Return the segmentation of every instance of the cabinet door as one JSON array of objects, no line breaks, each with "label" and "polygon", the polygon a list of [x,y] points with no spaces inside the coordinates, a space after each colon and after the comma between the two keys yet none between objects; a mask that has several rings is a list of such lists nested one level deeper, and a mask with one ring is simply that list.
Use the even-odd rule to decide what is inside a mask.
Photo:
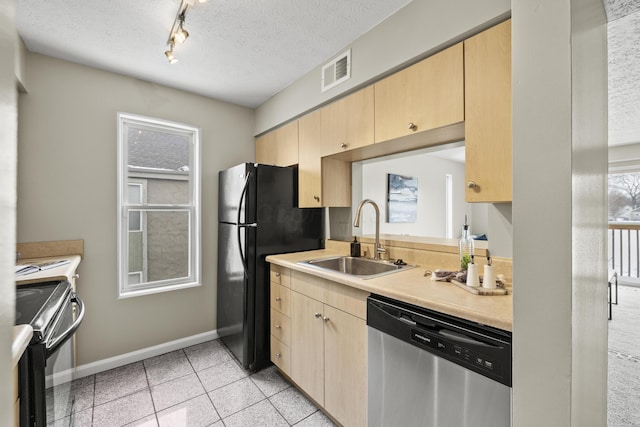
[{"label": "cabinet door", "polygon": [[295,121],[272,131],[257,138],[255,142],[256,156],[256,162],[264,164],[280,166],[290,166],[298,163],[298,122]]},{"label": "cabinet door", "polygon": [[366,426],[367,372],[367,333],[365,321],[335,308],[325,305],[324,309],[325,337],[325,397],[324,408],[344,426]]},{"label": "cabinet door", "polygon": [[512,198],[512,113],[511,90],[511,21],[509,20],[464,41],[465,59],[465,106],[466,110],[465,133],[465,170],[467,183],[465,196],[466,202],[510,202]]},{"label": "cabinet door", "polygon": [[374,143],[374,90],[372,85],[332,103],[321,109],[323,156],[327,156],[349,150],[372,144]]},{"label": "cabinet door", "polygon": [[291,291],[291,378],[320,405],[324,405],[324,336],[323,303],[296,292]]},{"label": "cabinet door", "polygon": [[299,164],[298,173],[299,195],[299,207],[323,207],[321,198],[322,192],[321,167],[322,148],[321,131],[321,120],[320,111],[316,111],[303,117],[299,121]]},{"label": "cabinet door", "polygon": [[460,43],[375,83],[375,139],[376,143],[464,121],[464,92],[463,45]]}]

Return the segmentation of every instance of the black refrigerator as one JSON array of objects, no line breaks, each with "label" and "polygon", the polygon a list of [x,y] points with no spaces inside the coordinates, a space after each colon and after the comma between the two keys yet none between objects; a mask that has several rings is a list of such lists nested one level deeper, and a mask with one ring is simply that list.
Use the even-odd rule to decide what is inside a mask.
[{"label": "black refrigerator", "polygon": [[270,364],[270,336],[269,313],[270,274],[268,263],[265,259],[267,255],[318,249],[324,248],[324,217],[322,208],[298,208],[297,168],[245,163],[219,172],[217,318],[217,331],[224,343],[247,370],[256,371]]}]

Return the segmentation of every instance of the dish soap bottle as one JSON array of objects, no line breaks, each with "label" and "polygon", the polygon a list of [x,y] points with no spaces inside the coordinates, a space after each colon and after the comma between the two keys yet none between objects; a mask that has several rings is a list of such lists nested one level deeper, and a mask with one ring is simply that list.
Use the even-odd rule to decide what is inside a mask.
[{"label": "dish soap bottle", "polygon": [[462,236],[459,241],[459,248],[460,270],[467,270],[467,265],[471,262],[471,258],[474,254],[474,244],[473,240],[470,235],[470,231],[467,222],[467,217],[465,214],[465,223],[462,230]]},{"label": "dish soap bottle", "polygon": [[354,240],[355,241],[351,242],[351,247],[350,251],[351,253],[351,257],[360,257],[361,250],[360,245],[361,244],[357,241],[357,237],[355,236],[354,235]]}]

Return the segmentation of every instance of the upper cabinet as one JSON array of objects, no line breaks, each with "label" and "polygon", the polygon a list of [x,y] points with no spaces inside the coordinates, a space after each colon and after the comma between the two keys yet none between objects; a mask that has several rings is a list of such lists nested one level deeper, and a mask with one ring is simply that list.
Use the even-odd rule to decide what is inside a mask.
[{"label": "upper cabinet", "polygon": [[257,163],[280,166],[291,166],[298,163],[298,122],[294,121],[284,126],[278,128],[257,138],[255,142],[256,158]]},{"label": "upper cabinet", "polygon": [[321,159],[322,155],[321,134],[321,116],[320,111],[315,111],[299,119],[299,157],[298,180],[298,203],[299,207],[323,207],[321,196],[322,196]]},{"label": "upper cabinet", "polygon": [[466,202],[489,202],[496,203],[512,201],[512,138],[511,53],[511,20],[508,20],[464,41],[465,73],[465,147],[466,155],[465,162],[467,187],[465,196]]},{"label": "upper cabinet", "polygon": [[345,207],[351,205],[351,166],[349,162],[335,159],[323,158],[324,147],[323,132],[322,110],[317,110],[299,119],[299,147],[298,190],[299,198],[298,203],[299,207]]},{"label": "upper cabinet", "polygon": [[372,85],[332,103],[321,109],[323,156],[327,156],[372,144],[374,143],[374,89]]},{"label": "upper cabinet", "polygon": [[374,84],[375,92],[375,142],[377,143],[464,121],[464,85],[463,44],[459,43],[420,62],[398,72]]}]

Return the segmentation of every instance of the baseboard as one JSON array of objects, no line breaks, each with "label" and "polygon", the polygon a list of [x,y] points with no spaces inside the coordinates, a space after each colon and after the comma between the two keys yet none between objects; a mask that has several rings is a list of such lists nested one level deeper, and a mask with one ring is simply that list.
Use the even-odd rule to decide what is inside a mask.
[{"label": "baseboard", "polygon": [[55,378],[49,378],[47,382],[55,381],[55,383],[61,383],[88,376],[129,364],[166,353],[208,341],[219,338],[217,330],[213,330],[199,334],[146,348],[105,359],[78,366],[74,369],[61,372],[55,375]]}]

